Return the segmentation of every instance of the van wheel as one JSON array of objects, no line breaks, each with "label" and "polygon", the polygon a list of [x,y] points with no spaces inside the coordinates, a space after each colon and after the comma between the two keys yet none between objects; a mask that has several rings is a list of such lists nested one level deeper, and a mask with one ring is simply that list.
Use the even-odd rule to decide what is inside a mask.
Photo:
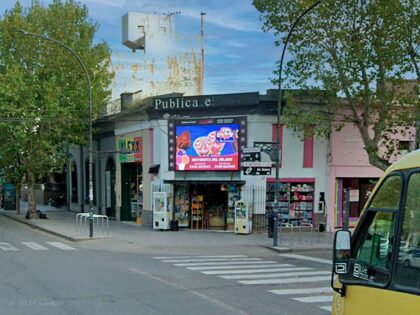
[{"label": "van wheel", "polygon": [[406,267],[410,267],[411,265],[410,261],[408,259],[404,261],[403,266]]}]

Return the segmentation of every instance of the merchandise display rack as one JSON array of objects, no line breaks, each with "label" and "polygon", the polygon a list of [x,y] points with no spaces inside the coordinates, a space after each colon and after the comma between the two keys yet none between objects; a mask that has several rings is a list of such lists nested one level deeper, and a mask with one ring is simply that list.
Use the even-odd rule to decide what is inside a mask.
[{"label": "merchandise display rack", "polygon": [[[314,199],[314,183],[280,183],[280,192],[279,215],[279,223],[297,226],[305,224],[312,224]],[[275,205],[275,183],[267,183],[266,206],[268,214],[273,212]]]}]

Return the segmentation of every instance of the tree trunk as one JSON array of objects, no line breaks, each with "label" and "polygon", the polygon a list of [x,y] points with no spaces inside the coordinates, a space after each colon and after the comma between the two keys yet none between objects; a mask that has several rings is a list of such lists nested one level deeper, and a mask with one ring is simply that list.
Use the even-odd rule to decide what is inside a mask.
[{"label": "tree trunk", "polygon": [[29,173],[28,174],[28,212],[27,217],[30,219],[34,218],[38,218],[38,215],[36,209],[35,190],[35,178],[33,174]]},{"label": "tree trunk", "polygon": [[20,215],[20,207],[21,191],[21,185],[20,183],[16,183],[15,186],[16,190],[16,194],[15,199],[16,197],[16,214],[19,215]]}]

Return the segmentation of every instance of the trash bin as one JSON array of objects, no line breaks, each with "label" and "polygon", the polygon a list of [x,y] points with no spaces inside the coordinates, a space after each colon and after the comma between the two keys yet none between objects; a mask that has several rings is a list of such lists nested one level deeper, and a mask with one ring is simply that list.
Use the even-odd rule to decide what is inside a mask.
[{"label": "trash bin", "polygon": [[326,223],[319,223],[319,226],[318,231],[320,232],[324,232],[326,229]]},{"label": "trash bin", "polygon": [[178,220],[171,220],[171,231],[178,231]]},{"label": "trash bin", "polygon": [[273,213],[269,213],[268,215],[267,213],[267,226],[268,238],[273,238],[274,230],[274,215]]}]

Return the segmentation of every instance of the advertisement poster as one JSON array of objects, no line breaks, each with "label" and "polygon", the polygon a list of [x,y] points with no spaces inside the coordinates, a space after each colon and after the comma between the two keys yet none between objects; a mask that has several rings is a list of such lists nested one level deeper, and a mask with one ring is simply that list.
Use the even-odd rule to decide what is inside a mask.
[{"label": "advertisement poster", "polygon": [[175,130],[176,136],[175,171],[227,171],[239,169],[239,154],[238,141],[240,129],[240,124],[236,122],[233,118],[228,119],[221,119],[197,121],[176,125]]}]

